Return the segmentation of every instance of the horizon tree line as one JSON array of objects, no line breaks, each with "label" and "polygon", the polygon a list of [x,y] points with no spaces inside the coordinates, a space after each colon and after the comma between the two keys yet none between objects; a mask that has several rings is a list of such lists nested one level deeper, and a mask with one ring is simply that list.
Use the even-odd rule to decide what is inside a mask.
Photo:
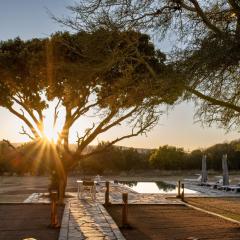
[{"label": "horizon tree line", "polygon": [[[130,148],[124,148],[117,146],[105,147],[106,143],[103,142],[96,146],[96,148],[99,152],[99,154],[93,155],[79,162],[70,172],[70,174],[80,174],[84,175],[93,174],[118,174],[122,172],[130,172],[135,173],[143,171],[162,170],[179,170],[201,170],[203,154],[207,156],[207,168],[211,170],[220,171],[222,170],[222,156],[227,153],[228,159],[228,164],[230,171],[240,171],[240,159],[239,140],[236,140],[229,143],[222,143],[214,145],[204,149],[195,149],[190,152],[186,151],[182,148],[167,145],[161,146],[157,149],[147,149],[149,150],[139,152],[138,149]],[[17,147],[17,151],[9,146],[6,142],[0,142],[0,174],[15,174],[20,175],[29,174],[34,176],[43,175],[47,175],[51,169],[52,159],[50,146],[46,147],[46,152],[40,156],[41,158],[36,159],[42,148],[36,143],[27,143]],[[99,151],[103,149],[105,151]]]}]

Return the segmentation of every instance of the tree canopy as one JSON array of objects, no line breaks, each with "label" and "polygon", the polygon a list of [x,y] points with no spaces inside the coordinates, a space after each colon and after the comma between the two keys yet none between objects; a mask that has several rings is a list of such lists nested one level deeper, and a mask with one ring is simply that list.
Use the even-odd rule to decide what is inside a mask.
[{"label": "tree canopy", "polygon": [[228,128],[239,126],[239,115],[240,111],[239,96],[239,88],[240,24],[240,2],[237,0],[215,0],[211,1],[189,0],[168,0],[158,1],[154,0],[146,1],[124,1],[120,0],[114,1],[97,0],[93,1],[80,1],[69,8],[72,12],[78,16],[77,21],[73,21],[73,18],[61,19],[61,22],[76,29],[79,28],[91,29],[99,25],[104,25],[110,27],[114,25],[121,29],[133,29],[155,34],[155,39],[159,40],[171,38],[175,43],[172,47],[172,54],[168,56],[170,62],[174,62],[176,67],[186,81],[184,81],[187,92],[187,96],[196,96],[197,108],[197,115],[202,120],[208,124],[216,121],[221,126]]},{"label": "tree canopy", "polygon": [[[111,145],[123,139],[139,135],[148,131],[156,124],[162,112],[157,107],[161,104],[173,104],[182,92],[182,85],[173,81],[171,76],[175,74],[173,68],[165,64],[165,57],[163,53],[155,49],[148,36],[134,31],[122,31],[100,28],[92,32],[81,31],[75,34],[63,33],[57,33],[46,39],[35,39],[24,41],[18,38],[0,43],[0,86],[1,106],[6,108],[21,120],[28,129],[22,128],[22,134],[27,134],[32,140],[39,141],[45,137],[44,126],[44,112],[49,106],[49,102],[55,102],[55,111],[52,112],[55,125],[58,120],[59,111],[63,111],[65,116],[63,125],[58,134],[57,146],[70,154],[72,153],[69,147],[69,131],[73,124],[87,113],[93,113],[95,117],[91,127],[85,129],[83,135],[78,135],[77,141],[78,145],[77,150],[74,154],[80,158],[85,157],[83,153],[87,146],[100,134],[126,121],[132,129],[130,133],[116,138],[108,143]],[[76,163],[69,160],[65,162],[66,168],[70,168]],[[154,70],[153,75],[149,69]]]}]

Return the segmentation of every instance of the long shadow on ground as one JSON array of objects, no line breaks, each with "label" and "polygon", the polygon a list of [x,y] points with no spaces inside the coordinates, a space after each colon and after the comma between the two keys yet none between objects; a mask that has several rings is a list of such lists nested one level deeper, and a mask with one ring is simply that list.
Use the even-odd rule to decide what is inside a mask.
[{"label": "long shadow on ground", "polygon": [[[132,229],[120,229],[127,240],[160,240],[181,240],[186,239],[231,240],[239,240],[240,236],[239,225],[205,213],[198,211],[182,205],[129,205],[128,210],[129,223],[132,227]],[[112,205],[107,209],[119,227],[121,225],[122,205]]]},{"label": "long shadow on ground", "polygon": [[[50,204],[0,204],[0,240],[21,240],[25,238],[34,238],[38,240],[57,240],[59,233],[59,229],[55,229],[49,228],[50,220]],[[61,221],[64,206],[60,206],[58,210],[59,216],[59,220]]]}]

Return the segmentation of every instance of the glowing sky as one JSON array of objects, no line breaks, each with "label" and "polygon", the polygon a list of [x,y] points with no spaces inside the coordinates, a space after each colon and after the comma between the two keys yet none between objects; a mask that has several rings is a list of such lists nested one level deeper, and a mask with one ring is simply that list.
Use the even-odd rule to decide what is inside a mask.
[{"label": "glowing sky", "polygon": [[[214,144],[239,138],[239,132],[231,132],[226,135],[224,130],[215,127],[207,128],[202,128],[199,122],[194,124],[193,114],[194,116],[194,107],[193,103],[181,103],[167,114],[162,117],[158,125],[147,136],[141,136],[126,140],[118,144],[120,145],[144,148],[154,148],[166,144],[180,146],[188,150],[200,147],[205,147]],[[47,8],[57,16],[62,16],[70,14],[65,7],[75,1],[69,0],[9,0],[0,2],[0,40],[5,40],[19,36],[24,39],[29,39],[35,37],[46,37],[56,31],[64,30],[64,28],[50,18],[47,13]],[[0,139],[5,138],[13,142],[20,142],[28,140],[26,137],[19,134],[22,123],[5,109],[0,108]],[[119,134],[127,131],[126,127],[122,126],[105,133],[97,139],[98,141],[111,139]],[[80,123],[76,123],[71,130],[70,142],[75,143],[76,132],[80,127]],[[163,50],[167,48],[167,44],[159,46]],[[85,125],[83,120],[81,125]],[[86,125],[88,120],[85,120]]]}]

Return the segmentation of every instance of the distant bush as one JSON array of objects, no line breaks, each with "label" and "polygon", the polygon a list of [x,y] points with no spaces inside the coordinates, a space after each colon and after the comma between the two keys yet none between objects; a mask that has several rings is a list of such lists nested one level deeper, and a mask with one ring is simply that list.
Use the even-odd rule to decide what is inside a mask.
[{"label": "distant bush", "polygon": [[[149,168],[149,156],[150,150],[145,153],[140,153],[135,149],[131,148],[127,149],[122,149],[121,147],[111,146],[111,147],[96,155],[92,155],[91,157],[81,160],[79,164],[79,168],[86,172],[97,173],[101,174],[104,172],[108,172],[112,171],[115,172],[126,171]],[[97,150],[102,150],[107,143],[101,143],[97,146]]]},{"label": "distant bush", "polygon": [[187,154],[185,153],[183,148],[178,148],[171,146],[166,145],[162,147],[161,147],[153,152],[150,157],[149,162],[150,160],[150,165],[154,168],[165,170],[180,170],[184,168],[184,163],[187,158]]}]

